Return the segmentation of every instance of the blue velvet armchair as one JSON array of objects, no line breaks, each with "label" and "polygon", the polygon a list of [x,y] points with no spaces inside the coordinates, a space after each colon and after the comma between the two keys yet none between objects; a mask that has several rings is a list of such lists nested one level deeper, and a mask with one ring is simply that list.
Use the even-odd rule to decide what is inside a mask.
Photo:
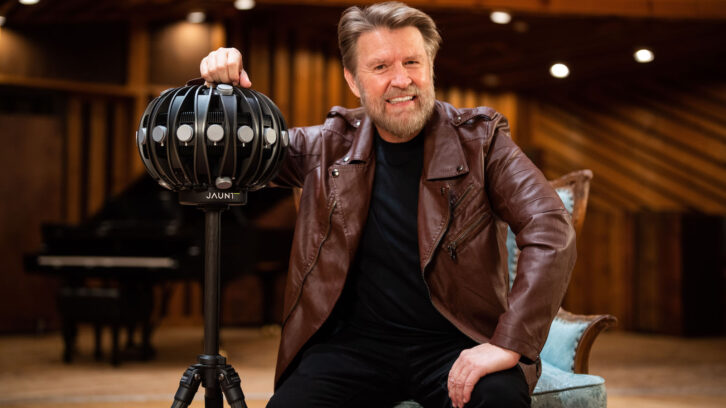
[{"label": "blue velvet armchair", "polygon": [[[599,333],[606,329],[615,325],[616,319],[610,315],[576,315],[561,309],[551,326],[547,341],[540,355],[542,362],[542,373],[532,395],[532,408],[591,408],[607,406],[605,380],[598,376],[588,374],[588,363],[591,346]],[[576,233],[580,232],[584,220],[592,174],[591,170],[580,170],[565,175],[551,182],[568,210],[572,215]],[[514,280],[519,252],[513,234],[510,229],[507,241],[510,282]],[[420,408],[419,404],[409,401],[398,404],[395,408]]]}]

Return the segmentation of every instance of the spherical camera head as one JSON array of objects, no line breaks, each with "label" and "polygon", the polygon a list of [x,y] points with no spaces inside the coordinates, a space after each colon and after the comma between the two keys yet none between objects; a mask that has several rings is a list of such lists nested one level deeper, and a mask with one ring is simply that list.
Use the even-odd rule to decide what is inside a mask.
[{"label": "spherical camera head", "polygon": [[201,83],[166,90],[149,104],[142,117],[136,133],[136,141],[140,156],[149,174],[163,187],[178,192],[182,204],[214,207],[246,204],[247,192],[264,187],[276,174],[289,146],[289,138],[284,118],[273,102],[264,95],[253,90],[224,84],[208,87]]}]

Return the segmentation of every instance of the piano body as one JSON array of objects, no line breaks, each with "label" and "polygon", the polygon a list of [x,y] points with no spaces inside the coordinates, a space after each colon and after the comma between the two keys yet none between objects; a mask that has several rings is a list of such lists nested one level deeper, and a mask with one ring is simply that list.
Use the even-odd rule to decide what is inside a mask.
[{"label": "piano body", "polygon": [[[115,198],[108,201],[95,216],[78,226],[46,224],[42,228],[43,243],[39,253],[24,255],[25,272],[38,273],[59,277],[63,282],[58,294],[58,310],[61,316],[64,345],[63,358],[67,363],[72,360],[78,323],[89,323],[95,326],[95,357],[100,360],[102,327],[110,325],[112,336],[111,364],[119,364],[122,358],[119,342],[119,331],[125,328],[128,333],[124,357],[147,359],[153,356],[150,338],[159,318],[165,316],[169,295],[169,282],[194,281],[203,283],[204,214],[197,207],[179,205],[176,193],[163,189],[147,176],[141,179]],[[242,274],[255,272],[263,280],[263,302],[273,299],[275,275],[267,268],[260,270],[257,265],[275,263],[274,273],[286,271],[293,225],[280,225],[275,228],[259,227],[256,221],[272,208],[291,197],[290,191],[278,189],[264,189],[250,194],[248,206],[232,207],[222,214],[221,267],[223,283]],[[135,345],[134,336],[139,327],[141,334],[140,346]],[[201,308],[201,304],[194,304],[188,308]]]}]

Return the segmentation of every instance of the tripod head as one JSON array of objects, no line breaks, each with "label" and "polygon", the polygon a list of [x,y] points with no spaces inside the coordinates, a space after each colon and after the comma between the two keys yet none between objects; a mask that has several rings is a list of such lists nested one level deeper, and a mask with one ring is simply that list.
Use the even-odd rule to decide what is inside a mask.
[{"label": "tripod head", "polygon": [[279,110],[271,100],[261,93],[248,89],[222,84],[213,87],[197,84],[166,90],[149,104],[143,115],[136,133],[136,140],[140,155],[149,174],[163,187],[178,192],[181,204],[208,207],[222,207],[247,204],[247,191],[263,188],[275,175],[286,153],[289,142],[286,124]]}]

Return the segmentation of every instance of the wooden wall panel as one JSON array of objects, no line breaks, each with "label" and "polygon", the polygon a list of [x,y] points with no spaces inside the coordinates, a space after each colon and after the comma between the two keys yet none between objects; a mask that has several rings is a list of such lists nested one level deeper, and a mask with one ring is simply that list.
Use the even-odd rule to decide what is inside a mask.
[{"label": "wooden wall panel", "polygon": [[107,197],[106,191],[106,176],[109,171],[108,153],[109,146],[107,143],[107,115],[108,109],[105,101],[93,98],[90,103],[90,131],[86,143],[88,144],[87,167],[87,183],[85,183],[88,191],[87,197],[87,214],[93,214],[102,207]]},{"label": "wooden wall panel", "polygon": [[133,130],[137,125],[132,113],[135,100],[131,98],[104,98],[99,96],[69,95],[65,110],[66,118],[63,166],[56,170],[63,174],[64,220],[71,224],[78,224],[94,214],[110,197],[123,191],[137,176],[134,162],[138,155]]},{"label": "wooden wall panel", "polygon": [[253,88],[258,91],[267,95],[271,95],[272,82],[271,49],[270,44],[271,40],[269,31],[261,29],[255,29],[250,34],[249,49],[245,51],[249,56],[248,60],[254,61],[255,63],[246,68],[249,76],[253,82]]},{"label": "wooden wall panel", "polygon": [[[293,126],[291,102],[292,89],[291,52],[288,47],[290,35],[286,30],[279,29],[272,34],[274,39],[274,61],[273,66],[274,72],[272,76],[274,80],[272,98],[286,119],[288,126]],[[250,65],[256,64],[252,61]]]},{"label": "wooden wall panel", "polygon": [[325,77],[326,91],[325,95],[324,106],[346,106],[345,95],[347,93],[353,94],[348,90],[348,86],[344,78],[343,70],[341,64],[335,56],[326,55],[325,60]]},{"label": "wooden wall panel", "polygon": [[0,262],[0,300],[3,306],[0,310],[0,332],[45,330],[56,326],[58,318],[55,312],[55,291],[58,282],[36,275],[24,274],[22,254],[38,250],[40,243],[40,229],[42,223],[62,221],[63,175],[61,171],[63,160],[63,121],[61,115],[15,114],[0,114],[0,139],[8,148],[0,149],[0,158],[4,171],[0,173]]},{"label": "wooden wall panel", "polygon": [[631,282],[633,270],[632,248],[633,242],[633,218],[630,213],[623,211],[614,211],[610,208],[604,208],[590,200],[585,222],[581,234],[577,239],[578,257],[563,305],[568,310],[588,314],[609,313],[618,317],[620,327],[632,327],[632,305],[633,299]]},{"label": "wooden wall panel", "polygon": [[311,105],[313,92],[313,82],[315,78],[312,63],[312,56],[314,52],[311,48],[308,36],[302,33],[296,33],[292,61],[291,72],[293,73],[291,86],[293,91],[292,104],[292,115],[290,119],[291,124],[295,126],[307,126],[320,123],[320,119],[312,117],[313,110]]},{"label": "wooden wall panel", "polygon": [[149,82],[167,87],[175,87],[184,85],[188,80],[199,77],[199,63],[211,50],[216,49],[215,45],[219,45],[221,32],[213,25],[207,24],[195,24],[184,22],[158,26],[150,25],[149,47],[150,51]]},{"label": "wooden wall panel", "polygon": [[674,335],[683,334],[683,288],[682,283],[681,232],[680,215],[673,214],[639,213],[635,221],[635,238],[638,248],[633,265],[635,273],[633,281],[633,327],[642,331],[666,333]]},{"label": "wooden wall panel", "polygon": [[723,118],[726,111],[713,97],[700,91],[670,90],[669,83],[661,84],[655,81],[635,84],[605,84],[587,89],[577,94],[540,97],[533,98],[532,126],[531,131],[532,144],[545,152],[545,170],[549,164],[564,160],[570,168],[591,168],[596,174],[591,194],[601,200],[612,200],[612,194],[602,193],[607,188],[642,210],[657,211],[696,211],[711,214],[726,214],[726,122]]},{"label": "wooden wall panel", "polygon": [[66,106],[66,114],[65,145],[63,150],[66,156],[65,161],[65,167],[62,172],[65,179],[63,183],[65,187],[64,195],[65,199],[65,218],[68,223],[78,223],[81,218],[81,182],[82,178],[81,174],[82,138],[82,102],[79,97],[73,96],[68,99]]},{"label": "wooden wall panel", "polygon": [[121,192],[133,180],[132,173],[132,158],[139,155],[136,152],[134,130],[136,126],[130,113],[130,107],[128,103],[115,103],[113,107],[113,113],[112,156],[112,169],[111,194],[115,195]]},{"label": "wooden wall panel", "polygon": [[[566,308],[583,313],[612,313],[618,317],[622,328],[673,334],[685,334],[684,312],[694,300],[684,295],[682,281],[688,270],[688,260],[681,257],[681,219],[688,214],[708,214],[719,217],[726,215],[726,108],[723,83],[673,83],[669,81],[650,80],[636,83],[603,83],[568,93],[529,96],[520,100],[520,105],[528,107],[527,146],[541,152],[541,168],[550,179],[576,169],[589,168],[594,172],[590,193],[590,205],[582,236],[578,238],[578,260],[565,301]],[[713,286],[724,285],[718,278],[711,277]]]}]

